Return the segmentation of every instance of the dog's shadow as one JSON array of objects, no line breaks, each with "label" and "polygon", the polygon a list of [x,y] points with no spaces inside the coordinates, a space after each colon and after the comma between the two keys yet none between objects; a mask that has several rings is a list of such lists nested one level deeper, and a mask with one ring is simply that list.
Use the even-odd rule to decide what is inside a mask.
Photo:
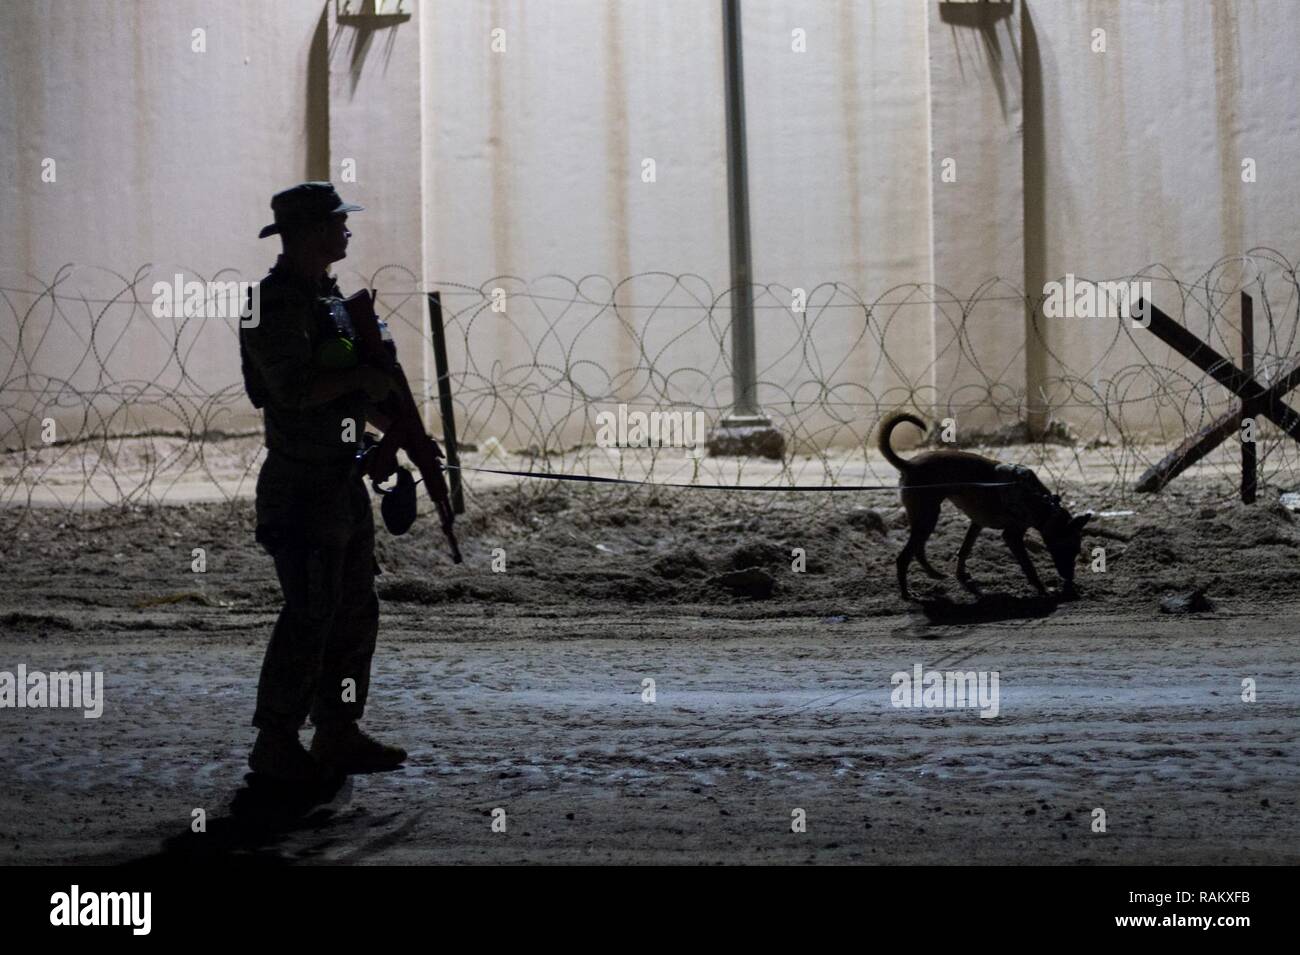
[{"label": "dog's shadow", "polygon": [[987,593],[966,601],[954,601],[945,594],[916,600],[913,605],[920,610],[929,622],[935,624],[984,623],[1010,620],[1044,618],[1055,612],[1061,601],[1060,596],[1052,595],[1019,596],[1000,593]]}]

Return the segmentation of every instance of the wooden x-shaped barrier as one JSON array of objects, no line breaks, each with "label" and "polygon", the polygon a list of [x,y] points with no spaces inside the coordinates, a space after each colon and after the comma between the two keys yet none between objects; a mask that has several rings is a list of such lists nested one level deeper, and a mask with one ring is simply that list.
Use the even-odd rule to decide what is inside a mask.
[{"label": "wooden x-shaped barrier", "polygon": [[[1245,419],[1262,415],[1300,443],[1300,416],[1282,399],[1300,384],[1300,359],[1295,360],[1280,378],[1270,385],[1260,384],[1254,376],[1253,333],[1253,300],[1244,291],[1241,295],[1243,368],[1239,368],[1152,304],[1139,301],[1135,314],[1149,314],[1151,332],[1242,400],[1239,406],[1221,415],[1201,430],[1185,439],[1181,444],[1143,474],[1135,488],[1141,492],[1157,492],[1184,470],[1203,458],[1239,429]],[[1254,502],[1256,490],[1256,450],[1254,441],[1243,441],[1241,496],[1246,503]]]}]

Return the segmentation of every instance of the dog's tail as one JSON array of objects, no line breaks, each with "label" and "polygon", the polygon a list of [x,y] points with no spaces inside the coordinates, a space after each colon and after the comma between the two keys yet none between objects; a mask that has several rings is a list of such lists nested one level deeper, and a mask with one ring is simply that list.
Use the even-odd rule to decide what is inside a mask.
[{"label": "dog's tail", "polygon": [[891,415],[884,420],[880,427],[878,437],[878,448],[888,462],[901,472],[905,472],[910,466],[909,462],[898,455],[891,446],[891,438],[892,432],[897,425],[904,422],[912,424],[919,428],[924,432],[926,428],[924,421],[914,415],[904,412],[899,412]]}]

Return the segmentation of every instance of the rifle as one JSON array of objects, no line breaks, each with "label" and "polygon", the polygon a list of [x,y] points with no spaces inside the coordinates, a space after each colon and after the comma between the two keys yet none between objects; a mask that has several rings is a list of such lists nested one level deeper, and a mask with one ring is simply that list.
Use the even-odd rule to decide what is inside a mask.
[{"label": "rifle", "polygon": [[387,481],[397,470],[397,450],[404,450],[421,475],[425,486],[437,510],[442,528],[450,546],[453,563],[461,563],[462,559],[453,525],[454,517],[442,464],[443,452],[436,442],[425,430],[408,381],[397,359],[395,343],[387,326],[374,311],[374,291],[361,290],[343,301],[356,334],[362,363],[377,367],[393,380],[395,390],[377,405],[379,410],[390,418],[390,426],[368,457],[367,474],[375,484]]}]

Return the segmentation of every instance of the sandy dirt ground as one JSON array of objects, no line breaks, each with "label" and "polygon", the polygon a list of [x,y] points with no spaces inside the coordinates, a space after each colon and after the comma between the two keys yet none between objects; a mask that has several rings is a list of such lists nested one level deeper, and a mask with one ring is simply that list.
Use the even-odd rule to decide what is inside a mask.
[{"label": "sandy dirt ground", "polygon": [[[281,791],[246,777],[256,676],[279,599],[270,560],[255,545],[248,501],[115,510],[0,509],[0,670],[103,670],[106,702],[99,720],[69,709],[0,709],[0,863],[252,860],[298,863],[601,862],[646,863],[1293,863],[1300,861],[1300,582],[1300,524],[1268,487],[1250,508],[1186,481],[1147,508],[1096,520],[1131,539],[1088,541],[1107,550],[1105,573],[1080,566],[1081,601],[1037,600],[994,535],[981,539],[971,566],[988,594],[983,601],[912,570],[922,605],[902,602],[892,578],[907,528],[892,493],[799,495],[482,488],[460,526],[467,564],[453,568],[427,514],[405,539],[379,532],[383,617],[367,726],[411,750],[406,768],[310,793]],[[999,716],[985,720],[973,709],[893,707],[891,675],[917,666],[999,674]],[[965,524],[948,511],[929,553],[950,571]],[[1161,612],[1161,600],[1202,587],[1213,608],[1183,615]],[[206,548],[207,572],[191,571],[192,548]],[[492,549],[505,549],[506,572],[491,571]],[[806,572],[791,570],[794,547],[806,549]],[[197,808],[206,811],[207,832],[190,831]],[[791,832],[796,809],[804,812],[806,832]],[[492,831],[496,809],[505,810],[505,832]],[[1048,580],[1050,563],[1040,548],[1033,555]],[[1245,679],[1254,680],[1255,701],[1242,700]]]}]

